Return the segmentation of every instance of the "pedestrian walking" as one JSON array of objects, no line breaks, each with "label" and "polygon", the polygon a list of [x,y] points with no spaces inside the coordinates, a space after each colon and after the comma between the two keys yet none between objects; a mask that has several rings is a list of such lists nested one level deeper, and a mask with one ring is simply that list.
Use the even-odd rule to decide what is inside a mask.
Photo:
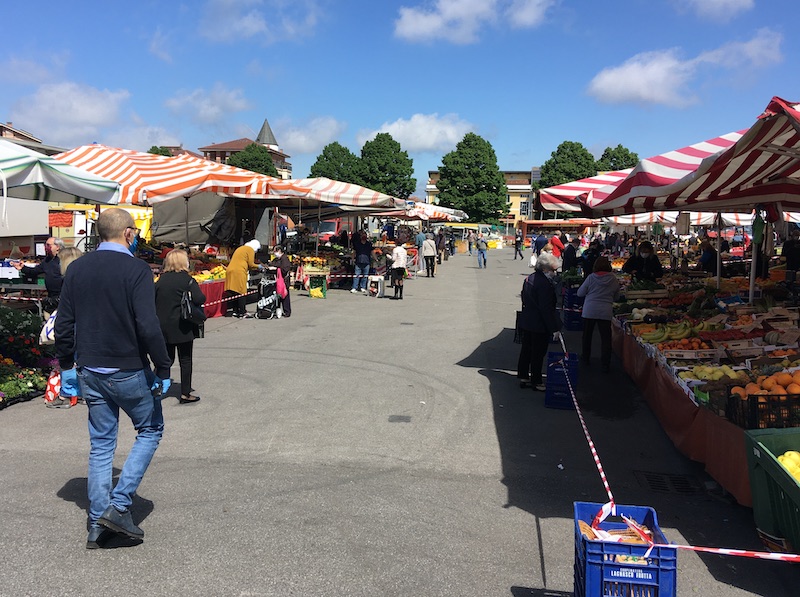
[{"label": "pedestrian walking", "polygon": [[174,249],[165,256],[162,273],[155,285],[155,298],[156,310],[171,363],[174,365],[176,350],[180,369],[180,387],[179,404],[195,404],[201,399],[193,393],[192,378],[193,342],[198,333],[198,325],[181,318],[181,305],[184,293],[188,290],[195,305],[202,306],[205,301],[205,297],[198,284],[190,275],[188,254],[182,249]]},{"label": "pedestrian walking", "polygon": [[474,231],[470,230],[467,235],[468,249],[469,255],[472,256],[473,254],[473,250],[476,239],[476,236]]},{"label": "pedestrian walking", "polygon": [[515,235],[515,247],[514,260],[516,260],[518,255],[521,260],[524,259],[523,250],[524,240],[522,230],[518,229]]},{"label": "pedestrian walking", "polygon": [[436,245],[432,234],[428,234],[422,245],[421,251],[426,267],[427,277],[435,278],[435,269]]},{"label": "pedestrian walking", "polygon": [[477,256],[478,265],[479,269],[487,267],[487,262],[486,253],[488,246],[483,234],[479,234],[476,242]]},{"label": "pedestrian walking", "polygon": [[407,263],[407,251],[400,243],[392,250],[392,284],[394,287],[394,299],[403,300],[403,283],[406,271]]},{"label": "pedestrian walking", "polygon": [[[101,242],[97,249],[72,263],[63,285],[55,332],[55,350],[62,372],[62,391],[67,395],[82,395],[88,407],[90,448],[87,485],[89,505],[87,549],[102,547],[105,529],[136,539],[143,539],[144,531],[134,524],[130,510],[133,497],[159,444],[163,431],[161,397],[170,387],[170,361],[156,311],[153,276],[150,268],[145,262],[134,257],[131,251],[138,233],[131,215],[123,209],[108,209],[99,215],[96,225]],[[114,454],[117,444],[119,410],[126,412],[137,432],[116,484],[112,483]],[[150,368],[148,356],[155,366],[155,374]]]}]

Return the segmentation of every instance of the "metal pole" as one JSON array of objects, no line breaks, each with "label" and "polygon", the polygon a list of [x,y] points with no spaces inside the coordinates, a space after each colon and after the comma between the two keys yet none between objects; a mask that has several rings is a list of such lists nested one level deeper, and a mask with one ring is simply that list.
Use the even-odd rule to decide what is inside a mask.
[{"label": "metal pole", "polygon": [[315,257],[318,257],[319,242],[319,238],[321,229],[321,201],[318,205],[318,229],[316,237]]},{"label": "metal pole", "polygon": [[186,246],[188,250],[189,244],[189,196],[185,196],[185,224]]},{"label": "metal pole", "polygon": [[721,287],[721,246],[722,224],[722,216],[721,212],[718,212],[717,217],[717,246],[716,248],[717,252],[716,256],[717,272],[717,289],[719,290]]}]

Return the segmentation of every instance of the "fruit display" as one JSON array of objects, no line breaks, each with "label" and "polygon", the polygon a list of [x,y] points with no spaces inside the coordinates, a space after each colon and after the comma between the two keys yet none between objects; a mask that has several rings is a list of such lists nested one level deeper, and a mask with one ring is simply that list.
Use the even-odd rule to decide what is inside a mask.
[{"label": "fruit display", "polygon": [[742,327],[751,325],[755,323],[753,315],[749,314],[741,314],[743,315],[738,315],[732,320],[728,323],[733,327]]},{"label": "fruit display", "polygon": [[780,400],[786,400],[789,395],[800,395],[800,372],[793,372],[784,371],[767,376],[763,375],[759,376],[755,382],[751,382],[743,386],[734,386],[731,390],[731,394],[738,396],[744,401],[751,395],[762,396],[773,395],[781,397]]},{"label": "fruit display", "polygon": [[791,450],[785,452],[777,457],[777,459],[790,475],[800,484],[800,452]]},{"label": "fruit display", "polygon": [[746,370],[735,370],[727,365],[716,366],[710,365],[693,366],[691,370],[681,371],[679,374],[680,379],[689,380],[714,381],[727,380],[742,382],[746,383],[750,381],[750,377]]},{"label": "fruit display", "polygon": [[708,350],[714,348],[697,338],[684,338],[679,340],[671,340],[658,343],[657,348],[662,352],[667,351],[682,350],[686,351],[693,350]]},{"label": "fruit display", "polygon": [[218,265],[209,270],[202,270],[192,275],[193,278],[199,283],[216,280],[225,279],[226,275],[226,269],[223,265]]}]

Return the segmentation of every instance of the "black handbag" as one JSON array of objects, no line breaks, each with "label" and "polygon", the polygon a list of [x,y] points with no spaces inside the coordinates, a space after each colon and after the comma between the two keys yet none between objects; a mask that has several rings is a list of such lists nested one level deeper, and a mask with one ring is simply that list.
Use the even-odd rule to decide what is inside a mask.
[{"label": "black handbag", "polygon": [[203,308],[193,303],[191,291],[191,281],[190,283],[190,288],[183,291],[181,298],[180,309],[180,313],[181,319],[189,322],[197,326],[201,325],[206,321],[206,316]]}]

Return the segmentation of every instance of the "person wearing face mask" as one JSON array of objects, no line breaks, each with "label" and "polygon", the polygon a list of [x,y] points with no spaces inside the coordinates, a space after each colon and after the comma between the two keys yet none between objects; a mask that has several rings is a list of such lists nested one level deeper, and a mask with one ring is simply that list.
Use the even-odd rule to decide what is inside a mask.
[{"label": "person wearing face mask", "polygon": [[249,271],[256,268],[255,256],[262,246],[258,240],[252,239],[236,249],[233,254],[226,270],[225,289],[225,296],[233,299],[233,316],[239,318],[250,318],[255,317],[246,311],[246,307],[248,284],[248,275]]},{"label": "person wearing face mask", "polygon": [[663,275],[663,268],[658,258],[654,253],[653,246],[649,241],[645,241],[639,244],[637,254],[628,259],[622,268],[624,272],[630,274],[634,280],[644,280],[655,281]]},{"label": "person wearing face mask", "polygon": [[522,341],[518,364],[517,375],[521,388],[530,384],[536,391],[546,391],[542,381],[542,368],[552,334],[561,330],[562,322],[556,309],[557,299],[553,280],[560,261],[550,253],[542,252],[537,261],[534,273],[528,276],[524,282],[521,294],[522,308],[518,323],[522,333]]},{"label": "person wearing face mask", "polygon": [[43,311],[50,313],[57,308],[63,281],[58,253],[64,248],[64,244],[62,240],[54,237],[49,237],[45,244],[45,259],[37,265],[32,267],[24,266],[22,262],[13,262],[14,267],[24,275],[32,277],[44,276],[45,286],[48,295],[42,306]]},{"label": "person wearing face mask", "polygon": [[[97,219],[97,229],[101,242],[97,249],[74,261],[66,272],[55,328],[55,353],[61,369],[62,396],[83,396],[88,409],[90,449],[87,481],[89,504],[87,550],[102,547],[106,536],[111,532],[142,540],[145,532],[133,522],[130,510],[134,496],[162,437],[164,425],[161,398],[169,389],[171,363],[157,314],[153,276],[147,263],[132,256],[131,249],[138,232],[128,211],[114,208],[103,211]],[[113,464],[118,438],[120,410],[125,412],[137,432],[115,485],[113,479]]]},{"label": "person wearing face mask", "polygon": [[291,317],[290,288],[290,281],[291,263],[285,254],[282,247],[279,245],[273,248],[274,258],[268,263],[268,269],[275,271],[279,269],[284,280],[287,294],[281,300],[281,305],[283,312],[283,317]]},{"label": "person wearing face mask", "polygon": [[619,297],[619,283],[612,271],[611,264],[605,256],[599,256],[593,264],[593,271],[585,280],[577,291],[577,295],[585,298],[582,310],[583,326],[582,349],[582,360],[587,366],[590,362],[593,333],[594,327],[598,328],[601,340],[601,367],[603,372],[609,372],[612,350],[612,342],[611,321],[613,317],[613,302]]}]

